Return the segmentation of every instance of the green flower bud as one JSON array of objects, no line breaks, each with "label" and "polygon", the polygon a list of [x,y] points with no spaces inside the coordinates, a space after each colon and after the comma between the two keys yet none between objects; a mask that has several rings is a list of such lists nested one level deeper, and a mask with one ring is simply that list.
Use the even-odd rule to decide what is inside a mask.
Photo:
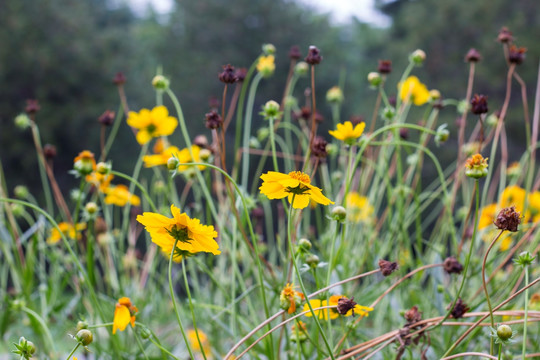
[{"label": "green flower bud", "polygon": [[343,91],[342,91],[340,87],[336,86],[334,86],[327,91],[326,95],[326,99],[329,103],[334,104],[339,104],[343,103],[344,99]]},{"label": "green flower bud", "polygon": [[210,158],[212,154],[212,152],[208,149],[201,149],[199,153],[199,155],[200,159],[204,162],[207,162]]},{"label": "green flower bud", "polygon": [[501,325],[497,327],[497,329],[496,333],[500,340],[505,341],[509,340],[513,336],[513,332],[510,326],[506,325]]},{"label": "green flower bud", "polygon": [[14,189],[14,194],[17,198],[22,199],[26,199],[29,195],[29,191],[27,187],[22,185],[17,185]]},{"label": "green flower bud", "polygon": [[370,72],[367,77],[367,79],[369,83],[372,87],[376,87],[380,85],[382,82],[382,78],[379,72]]},{"label": "green flower bud", "polygon": [[78,321],[77,326],[77,331],[84,330],[82,329],[87,329],[88,327],[88,323],[85,321]]},{"label": "green flower bud", "polygon": [[437,129],[435,137],[435,141],[437,145],[441,145],[440,144],[445,142],[448,140],[450,133],[448,129],[446,128],[447,126],[447,124],[441,124]]},{"label": "green flower bud", "polygon": [[249,141],[249,148],[258,149],[262,146],[261,145],[259,141],[254,137],[251,137]]},{"label": "green flower bud", "polygon": [[278,118],[282,113],[281,111],[280,113],[280,105],[276,101],[272,100],[266,102],[264,106],[262,107],[262,111],[259,113],[266,119],[264,120],[274,119],[274,120]]},{"label": "green flower bud", "polygon": [[169,88],[170,82],[167,78],[162,75],[156,75],[152,80],[152,86],[157,90],[166,90]]},{"label": "green flower bud", "polygon": [[332,209],[331,213],[331,217],[335,220],[339,222],[343,222],[346,218],[347,213],[346,209],[342,206],[336,206]]},{"label": "green flower bud", "polygon": [[270,129],[266,127],[264,127],[257,130],[257,139],[259,142],[263,142],[266,138],[267,139],[270,134]]},{"label": "green flower bud", "polygon": [[382,112],[382,117],[387,120],[390,121],[395,117],[395,108],[393,107],[385,107]]},{"label": "green flower bud", "polygon": [[306,252],[310,250],[312,248],[312,244],[309,240],[305,238],[301,238],[298,243],[299,250]]},{"label": "green flower bud", "polygon": [[297,63],[294,70],[295,74],[299,76],[306,76],[309,70],[309,66],[306,62],[302,61]]},{"label": "green flower bud", "polygon": [[111,164],[109,163],[104,162],[100,162],[96,165],[96,169],[97,173],[104,175],[110,173],[111,169]]},{"label": "green flower bud", "polygon": [[337,154],[339,151],[339,146],[335,144],[331,143],[330,143],[326,145],[326,151],[329,156]]},{"label": "green flower bud", "polygon": [[457,108],[457,110],[459,114],[464,114],[467,109],[469,108],[469,104],[466,100],[462,100],[458,103]]},{"label": "green flower bud", "polygon": [[515,264],[524,267],[530,266],[533,263],[536,256],[533,256],[529,251],[525,251],[520,253],[518,257],[514,261]]},{"label": "green flower bud", "polygon": [[93,335],[91,331],[87,329],[82,329],[77,332],[75,338],[81,345],[86,346],[93,342]]},{"label": "green flower bud", "polygon": [[18,218],[22,216],[24,213],[24,206],[20,204],[13,203],[12,205],[11,203],[11,210],[14,216]]},{"label": "green flower bud", "polygon": [[412,61],[415,65],[420,66],[422,65],[426,58],[426,54],[423,50],[419,49],[416,49],[410,56],[410,61]]},{"label": "green flower bud", "polygon": [[276,50],[276,48],[273,44],[269,43],[262,45],[262,50],[265,55],[270,55],[275,54]]},{"label": "green flower bud", "polygon": [[31,119],[29,118],[27,114],[19,114],[15,119],[14,121],[16,126],[20,129],[23,130],[25,130],[30,127],[31,123]]},{"label": "green flower bud", "polygon": [[99,209],[98,205],[94,202],[88,202],[85,206],[85,208],[86,212],[90,215],[96,214],[99,210]]},{"label": "green flower bud", "polygon": [[309,254],[311,255],[306,256],[305,260],[308,265],[312,268],[316,268],[318,265],[320,261],[319,257],[318,256],[314,254]]},{"label": "green flower bud", "polygon": [[174,157],[172,157],[168,159],[167,164],[167,169],[171,171],[175,171],[178,167],[179,163],[178,159]]},{"label": "green flower bud", "polygon": [[152,335],[151,331],[146,327],[144,326],[137,326],[138,330],[141,337],[141,338],[145,339],[145,340],[150,338]]}]

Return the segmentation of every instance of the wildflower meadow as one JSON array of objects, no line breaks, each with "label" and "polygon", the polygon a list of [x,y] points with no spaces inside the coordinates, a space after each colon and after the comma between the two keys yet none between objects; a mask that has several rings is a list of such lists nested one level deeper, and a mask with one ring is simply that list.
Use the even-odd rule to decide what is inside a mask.
[{"label": "wildflower meadow", "polygon": [[[32,359],[443,359],[466,358],[509,359],[540,358],[540,281],[537,257],[540,246],[540,177],[536,160],[540,114],[540,83],[532,93],[519,73],[528,51],[515,41],[509,29],[499,31],[500,58],[483,59],[481,49],[462,48],[469,77],[463,80],[462,98],[447,98],[432,80],[417,73],[431,55],[419,49],[401,55],[408,60],[406,68],[393,68],[391,59],[373,60],[373,71],[356,81],[370,87],[376,98],[369,119],[350,118],[341,111],[344,103],[358,100],[338,85],[326,90],[318,86],[318,70],[325,65],[325,50],[318,47],[282,49],[266,43],[247,69],[225,64],[214,72],[223,93],[213,104],[199,106],[207,131],[195,134],[182,111],[183,99],[174,90],[182,75],[159,68],[150,85],[156,96],[147,100],[146,107],[131,108],[126,74],[117,73],[111,85],[118,89],[118,108],[104,112],[91,126],[99,127],[100,142],[73,154],[70,175],[57,173],[54,147],[42,145],[40,129],[47,126],[38,100],[31,99],[14,121],[20,130],[32,136],[25,155],[37,158],[40,189],[12,183],[8,170],[0,166],[0,353],[9,358]],[[484,62],[498,62],[504,70],[497,89],[487,95],[474,90]],[[518,153],[509,154],[507,124],[510,101],[520,104],[518,125],[524,140]],[[259,103],[255,100],[265,96],[262,84],[273,82],[282,86],[282,96]],[[116,152],[136,159],[130,172],[121,171],[109,155]],[[120,132],[128,133],[140,152],[125,152],[114,143]],[[457,132],[439,119],[442,110],[457,118]],[[65,189],[57,177],[72,176],[79,186]],[[276,63],[289,64],[287,78],[276,77]],[[399,82],[388,81],[389,73],[399,74]],[[331,116],[323,120],[321,108],[330,109]]]}]

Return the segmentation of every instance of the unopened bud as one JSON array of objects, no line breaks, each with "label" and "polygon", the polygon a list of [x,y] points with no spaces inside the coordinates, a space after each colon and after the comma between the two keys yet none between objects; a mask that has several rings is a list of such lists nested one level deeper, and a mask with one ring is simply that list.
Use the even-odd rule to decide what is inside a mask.
[{"label": "unopened bud", "polygon": [[423,50],[419,49],[417,49],[411,54],[410,59],[415,65],[420,66],[422,65],[426,58],[426,54]]},{"label": "unopened bud", "polygon": [[167,169],[171,171],[173,171],[177,169],[179,164],[178,158],[172,157],[168,159],[167,164]]},{"label": "unopened bud", "polygon": [[308,73],[309,69],[309,65],[306,62],[302,61],[300,62],[298,62],[295,67],[295,74],[297,74],[299,76],[304,76]]},{"label": "unopened bud", "polygon": [[15,119],[15,124],[19,129],[24,130],[31,126],[31,120],[28,116],[27,114],[19,114]]},{"label": "unopened bud", "polygon": [[346,209],[342,206],[336,206],[332,209],[331,213],[331,217],[335,220],[341,222],[345,220],[346,218],[347,213]]},{"label": "unopened bud", "polygon": [[380,85],[382,82],[382,78],[379,72],[370,72],[367,77],[367,79],[369,83],[372,87],[376,87]]},{"label": "unopened bud", "polygon": [[309,240],[305,238],[301,238],[298,243],[298,246],[300,250],[308,252],[306,251],[308,251],[312,248],[312,244]]},{"label": "unopened bud", "polygon": [[162,75],[156,75],[152,80],[152,86],[157,90],[167,90],[169,87],[170,82],[167,78]]},{"label": "unopened bud", "polygon": [[92,343],[93,339],[93,335],[91,331],[87,329],[82,329],[77,332],[75,338],[81,345],[86,346]]},{"label": "unopened bud", "polygon": [[262,50],[265,55],[271,55],[275,54],[276,50],[276,48],[273,44],[269,43],[262,45]]}]

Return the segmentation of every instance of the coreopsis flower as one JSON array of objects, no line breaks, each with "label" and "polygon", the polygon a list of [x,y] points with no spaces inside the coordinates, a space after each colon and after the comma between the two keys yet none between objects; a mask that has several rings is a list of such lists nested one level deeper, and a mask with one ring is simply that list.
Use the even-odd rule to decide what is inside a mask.
[{"label": "coreopsis flower", "polygon": [[300,292],[294,290],[293,285],[288,283],[283,289],[280,294],[280,306],[283,310],[287,310],[288,313],[291,314],[295,313],[298,306],[303,302],[304,298],[304,294]]},{"label": "coreopsis flower", "polygon": [[525,203],[526,195],[526,190],[516,185],[507,186],[503,191],[500,196],[499,203],[499,209],[509,207],[514,205],[518,212],[522,212]]},{"label": "coreopsis flower", "polygon": [[[172,219],[157,213],[146,212],[137,216],[137,221],[143,225],[150,234],[152,241],[159,246],[165,255],[170,256],[174,249],[173,261],[180,262],[183,256],[192,255],[201,252],[208,252],[216,255],[220,254],[219,246],[214,239],[218,235],[213,226],[202,225],[199,219],[192,219],[185,213],[181,213],[179,208],[171,204]],[[176,248],[173,249],[174,244],[177,240]]]},{"label": "coreopsis flower", "polygon": [[256,66],[257,71],[262,74],[262,76],[266,78],[270,76],[274,73],[275,69],[275,59],[274,55],[269,55],[267,56],[262,56],[260,57]]},{"label": "coreopsis flower", "polygon": [[106,204],[112,204],[121,207],[125,206],[129,203],[134,206],[140,206],[140,198],[136,195],[130,193],[128,188],[126,185],[120,184],[112,187],[108,187],[105,191],[106,196],[104,200]]},{"label": "coreopsis flower", "polygon": [[329,130],[330,135],[337,139],[345,142],[346,144],[351,145],[362,135],[365,127],[365,122],[358,123],[353,127],[352,122],[347,121],[342,124],[338,122],[336,130]]},{"label": "coreopsis flower", "polygon": [[[323,300],[315,299],[309,301],[313,309],[314,308],[328,306],[335,306],[335,308],[331,308],[318,310],[314,310],[315,315],[317,315],[319,319],[327,320],[328,319],[332,320],[337,318],[340,314],[337,308],[339,304],[339,300],[346,297],[342,295],[333,295],[327,300]],[[360,305],[356,304],[348,310],[343,316],[347,316],[346,317],[354,315],[360,315],[361,317],[368,316],[373,309],[373,308]],[[309,311],[309,305],[305,303],[303,311]],[[307,317],[311,317],[313,313],[309,312],[305,314]]]},{"label": "coreopsis flower", "polygon": [[[177,169],[179,172],[183,172],[193,168],[193,166],[181,165],[194,162],[201,162],[201,148],[196,145],[191,145],[191,154],[188,148],[184,148],[178,153],[178,157],[179,165]],[[198,165],[198,170],[203,170],[207,167],[203,165]],[[193,158],[191,155],[192,152]]]},{"label": "coreopsis flower", "polygon": [[135,325],[135,316],[138,311],[137,307],[132,304],[130,298],[126,297],[121,297],[118,301],[115,307],[114,317],[113,322],[113,334],[115,334],[117,330],[124,331],[127,325],[130,324],[133,328]]},{"label": "coreopsis flower", "polygon": [[[190,344],[191,349],[197,352],[201,352],[201,345],[202,343],[202,350],[209,359],[211,354],[211,349],[209,340],[206,334],[201,330],[197,328],[197,332],[194,329],[188,329],[187,333],[187,337]],[[197,333],[200,340],[200,345],[197,337]]]},{"label": "coreopsis flower", "polygon": [[109,173],[110,174],[102,174],[96,171],[93,171],[93,172],[85,177],[86,181],[96,188],[101,192],[105,193],[105,192],[110,185],[110,183],[114,177],[114,175]]},{"label": "coreopsis flower", "polygon": [[492,225],[496,215],[498,207],[497,204],[490,204],[483,207],[480,211],[480,215],[478,223],[478,229],[483,229],[488,227]]},{"label": "coreopsis flower", "polygon": [[369,202],[369,200],[367,197],[363,196],[356,192],[351,192],[347,194],[346,201],[347,214],[348,220],[354,222],[358,223],[360,222],[367,223],[373,220],[374,208]]},{"label": "coreopsis flower", "polygon": [[416,76],[409,76],[403,83],[398,84],[399,96],[404,103],[412,101],[416,106],[420,106],[428,102],[430,94],[425,84],[421,83]]},{"label": "coreopsis flower", "polygon": [[465,172],[466,176],[471,177],[477,179],[487,176],[488,170],[487,171],[488,165],[488,158],[483,158],[481,154],[475,154],[467,160],[465,166],[466,170]]},{"label": "coreopsis flower", "polygon": [[87,150],[84,150],[78,154],[78,156],[74,158],[74,164],[73,166],[76,173],[81,176],[85,176],[91,173],[96,169],[96,162],[93,153]]},{"label": "coreopsis flower", "polygon": [[142,108],[139,113],[135,112],[130,112],[127,121],[128,125],[139,130],[136,136],[138,143],[142,145],[148,143],[153,137],[167,136],[172,134],[179,123],[176,118],[169,116],[167,108],[164,106],[158,106],[150,110]]},{"label": "coreopsis flower", "polygon": [[334,204],[332,201],[324,196],[321,189],[312,185],[311,184],[309,175],[299,171],[294,171],[287,174],[271,171],[260,176],[263,182],[259,189],[261,193],[265,195],[270,199],[281,199],[287,197],[293,208],[298,209],[302,209],[308,206],[311,200],[323,205]]},{"label": "coreopsis flower", "polygon": [[50,244],[54,244],[60,241],[62,237],[62,233],[66,237],[70,239],[80,240],[82,236],[81,232],[86,229],[86,223],[79,223],[75,226],[66,222],[62,222],[58,224],[60,231],[55,227],[50,230],[50,234],[46,241]]},{"label": "coreopsis flower", "polygon": [[171,146],[164,148],[161,146],[155,146],[153,150],[157,150],[154,155],[145,155],[143,158],[144,166],[148,168],[151,167],[159,166],[163,165],[167,165],[167,161],[172,157],[177,157],[180,151],[176,146]]}]

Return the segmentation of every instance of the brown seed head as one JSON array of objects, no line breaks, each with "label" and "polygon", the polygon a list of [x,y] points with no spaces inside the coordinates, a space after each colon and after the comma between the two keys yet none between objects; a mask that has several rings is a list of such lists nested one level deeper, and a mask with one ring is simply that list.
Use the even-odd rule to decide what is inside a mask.
[{"label": "brown seed head", "polygon": [[524,60],[527,49],[523,47],[518,47],[514,45],[511,45],[509,49],[508,57],[508,61],[517,65],[521,64]]},{"label": "brown seed head", "polygon": [[387,74],[391,73],[392,69],[392,62],[389,60],[379,60],[378,63],[378,72],[381,74]]},{"label": "brown seed head", "polygon": [[315,65],[319,64],[322,60],[322,56],[320,55],[320,51],[317,47],[312,45],[309,48],[308,54],[304,60],[309,64],[314,65]]},{"label": "brown seed head", "polygon": [[379,266],[381,271],[382,275],[386,277],[388,276],[398,269],[398,265],[397,262],[393,262],[382,259],[380,259],[378,263]]},{"label": "brown seed head", "polygon": [[53,159],[57,154],[57,150],[55,146],[50,144],[46,144],[45,146],[44,144],[43,150],[44,156],[48,159]]},{"label": "brown seed head", "polygon": [[512,207],[505,208],[500,211],[495,220],[494,223],[497,228],[501,230],[507,230],[511,232],[518,232],[518,226],[521,222],[521,214],[515,210],[515,206],[510,206]]},{"label": "brown seed head", "polygon": [[225,65],[223,65],[223,69],[221,73],[219,73],[218,77],[220,81],[227,84],[231,84],[237,81],[238,80],[236,76],[235,69],[234,67],[229,64]]},{"label": "brown seed head", "polygon": [[324,120],[324,118],[322,114],[317,111],[315,115],[315,121],[319,124],[323,122]]},{"label": "brown seed head", "polygon": [[194,138],[193,143],[193,144],[198,146],[201,148],[207,148],[208,146],[208,141],[205,135],[198,135]]},{"label": "brown seed head", "polygon": [[478,115],[483,114],[488,112],[487,96],[483,95],[475,94],[471,100],[471,112],[474,114]]},{"label": "brown seed head", "polygon": [[312,155],[319,158],[323,158],[327,157],[328,154],[326,150],[326,147],[328,143],[322,136],[316,136],[313,141],[312,148]]},{"label": "brown seed head", "polygon": [[[454,319],[457,319],[462,318],[464,314],[470,310],[470,309],[467,304],[464,303],[461,298],[458,298],[452,310],[451,309],[451,314]],[[451,306],[450,304],[448,308]]]},{"label": "brown seed head", "polygon": [[117,72],[115,76],[113,78],[113,83],[118,86],[121,85],[122,85],[126,82],[126,78],[124,74],[121,72]]},{"label": "brown seed head", "polygon": [[214,110],[213,110],[208,113],[205,114],[205,126],[209,129],[216,129],[222,126],[223,122],[222,117]]},{"label": "brown seed head", "polygon": [[399,131],[399,135],[401,139],[407,140],[409,135],[408,129],[406,128],[400,128]]},{"label": "brown seed head", "polygon": [[212,96],[208,98],[208,104],[210,109],[217,109],[220,107],[220,103],[219,99],[215,96]]},{"label": "brown seed head", "polygon": [[513,37],[512,34],[507,27],[502,27],[498,35],[497,40],[502,43],[509,43],[513,41]]},{"label": "brown seed head", "polygon": [[454,257],[449,257],[444,260],[443,265],[444,270],[449,274],[455,273],[460,275],[463,270],[463,265]]},{"label": "brown seed head", "polygon": [[354,126],[360,123],[365,121],[364,117],[360,115],[351,115],[349,118],[349,120]]},{"label": "brown seed head", "polygon": [[238,82],[243,82],[247,74],[248,70],[245,68],[238,68],[237,70],[236,68],[235,75],[236,77]]},{"label": "brown seed head", "polygon": [[299,120],[301,119],[305,121],[308,121],[311,117],[311,109],[308,107],[303,107],[299,110],[301,111],[295,112],[293,113],[293,117],[295,120]]},{"label": "brown seed head", "polygon": [[481,59],[481,55],[480,54],[475,48],[471,48],[467,53],[465,57],[465,61],[468,62],[477,62]]},{"label": "brown seed head", "polygon": [[407,322],[407,325],[413,324],[421,320],[422,318],[422,313],[418,311],[418,307],[414,305],[411,309],[405,312],[404,317]]},{"label": "brown seed head", "polygon": [[300,46],[294,45],[290,48],[288,56],[292,60],[299,60],[301,57],[301,53],[299,47]]},{"label": "brown seed head", "polygon": [[354,300],[354,298],[349,299],[345,297],[341,297],[338,301],[337,309],[338,313],[342,315],[346,315],[350,310],[353,310],[352,316],[353,315],[354,317],[354,309],[357,304]]},{"label": "brown seed head", "polygon": [[115,112],[109,111],[111,110],[107,110],[98,118],[98,122],[105,126],[109,126],[113,124],[115,117]]},{"label": "brown seed head", "polygon": [[33,114],[37,113],[40,109],[40,106],[37,100],[33,99],[27,99],[26,102],[25,112],[28,114]]},{"label": "brown seed head", "polygon": [[101,217],[97,217],[95,221],[94,229],[96,233],[97,234],[101,234],[106,232],[108,228],[107,225],[106,221]]}]

